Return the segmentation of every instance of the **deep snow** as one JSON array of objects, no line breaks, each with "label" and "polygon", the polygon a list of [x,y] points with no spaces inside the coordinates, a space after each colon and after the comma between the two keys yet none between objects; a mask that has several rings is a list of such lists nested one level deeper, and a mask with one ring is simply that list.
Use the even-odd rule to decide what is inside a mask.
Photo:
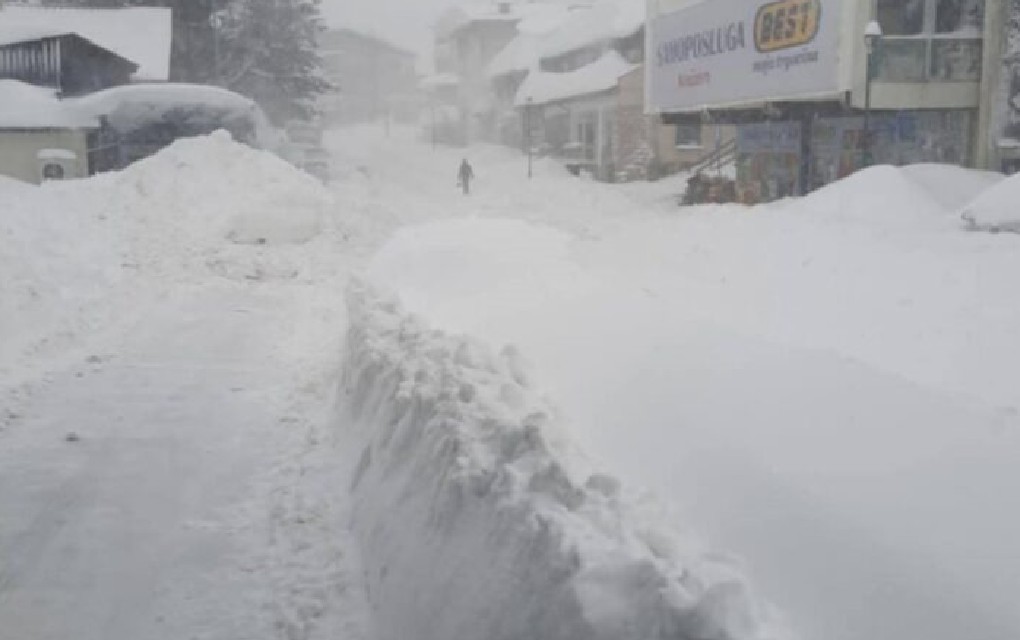
[{"label": "deep snow", "polygon": [[38,187],[0,179],[0,494],[0,636],[32,639],[105,638],[232,640],[238,638],[373,638],[356,543],[348,531],[348,503],[341,487],[351,474],[333,406],[343,324],[344,231],[333,212],[333,196],[313,179],[280,160],[217,136],[180,142],[118,174]]},{"label": "deep snow", "polygon": [[[875,168],[807,197],[759,207],[675,207],[683,176],[653,184],[605,185],[575,178],[544,159],[528,181],[524,158],[507,148],[430,149],[403,132],[364,128],[331,134],[336,171],[332,191],[281,161],[218,136],[183,142],[121,173],[38,188],[0,179],[0,540],[0,625],[22,637],[297,638],[657,637],[695,628],[709,638],[1015,638],[1020,522],[1012,492],[1020,467],[1020,303],[1016,299],[1017,235],[971,232],[959,215],[1000,178],[946,167]],[[478,177],[470,198],[456,190],[454,172],[466,154]],[[351,322],[347,321],[343,292],[355,270],[368,278],[350,288]]]},{"label": "deep snow", "polygon": [[[511,343],[533,361],[537,382],[561,409],[574,437],[620,478],[646,486],[680,510],[674,521],[746,559],[753,579],[803,637],[862,638],[1013,638],[1020,629],[1013,595],[1020,592],[1020,521],[1011,489],[1020,479],[1020,305],[1015,294],[1020,262],[1015,236],[968,233],[958,211],[1000,178],[941,166],[877,167],[804,198],[755,208],[715,206],[677,210],[668,196],[679,185],[603,185],[567,178],[545,163],[530,183],[521,157],[485,147],[468,150],[479,177],[473,197],[462,199],[444,185],[459,154],[383,141],[379,155],[350,158],[364,180],[351,186],[360,201],[399,203],[421,193],[405,219],[454,217],[399,230],[375,257],[368,275],[398,292],[404,304],[440,329],[477,335],[494,346]],[[351,132],[343,148],[358,147]]]}]

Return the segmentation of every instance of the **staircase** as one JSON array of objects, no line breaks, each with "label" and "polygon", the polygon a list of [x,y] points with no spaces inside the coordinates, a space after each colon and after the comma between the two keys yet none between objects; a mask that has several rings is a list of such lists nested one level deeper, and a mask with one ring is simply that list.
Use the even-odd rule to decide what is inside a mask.
[{"label": "staircase", "polygon": [[694,162],[688,169],[691,174],[698,174],[713,169],[718,169],[734,161],[736,153],[736,140],[733,139],[714,149]]}]

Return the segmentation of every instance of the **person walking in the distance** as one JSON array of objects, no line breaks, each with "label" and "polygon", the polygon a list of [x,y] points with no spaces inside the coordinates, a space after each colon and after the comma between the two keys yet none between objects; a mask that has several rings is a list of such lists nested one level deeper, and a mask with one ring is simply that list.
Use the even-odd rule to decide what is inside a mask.
[{"label": "person walking in the distance", "polygon": [[474,177],[473,169],[466,159],[463,159],[458,171],[458,185],[462,188],[465,195],[469,194],[470,182]]}]

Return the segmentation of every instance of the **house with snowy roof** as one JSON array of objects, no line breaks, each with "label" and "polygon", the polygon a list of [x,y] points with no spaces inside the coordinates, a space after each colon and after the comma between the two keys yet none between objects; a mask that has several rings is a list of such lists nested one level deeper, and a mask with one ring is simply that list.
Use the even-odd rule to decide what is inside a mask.
[{"label": "house with snowy roof", "polygon": [[265,116],[253,101],[218,87],[169,83],[172,13],[166,8],[83,8],[4,5],[0,12],[0,174],[36,183],[45,179],[85,177],[94,173],[117,169],[157,151],[179,137],[208,133],[221,128],[229,130],[238,140],[255,143],[261,131],[267,131]]},{"label": "house with snowy roof", "polygon": [[0,10],[0,174],[36,183],[44,179],[82,177],[90,174],[98,156],[95,147],[103,121],[98,114],[83,112],[70,99],[141,80],[166,81],[169,74],[171,15],[169,8],[96,9],[6,4]]},{"label": "house with snowy roof", "polygon": [[643,0],[595,0],[592,4],[570,7],[558,17],[547,13],[534,25],[523,19],[518,26],[518,35],[493,59],[487,70],[503,114],[500,130],[509,144],[520,134],[524,146],[541,147],[563,160],[572,171],[586,170],[603,180],[643,178],[680,169],[698,163],[714,142],[714,128],[668,126],[645,115],[642,67],[645,53],[645,4]]},{"label": "house with snowy roof", "polygon": [[540,0],[529,2],[522,0],[468,0],[452,7],[442,14],[435,27],[435,66],[438,74],[448,74],[456,78],[458,98],[456,107],[460,117],[459,142],[480,139],[495,141],[497,128],[497,107],[487,69],[493,59],[517,34],[517,24],[531,12],[544,5],[571,4],[565,0]]}]

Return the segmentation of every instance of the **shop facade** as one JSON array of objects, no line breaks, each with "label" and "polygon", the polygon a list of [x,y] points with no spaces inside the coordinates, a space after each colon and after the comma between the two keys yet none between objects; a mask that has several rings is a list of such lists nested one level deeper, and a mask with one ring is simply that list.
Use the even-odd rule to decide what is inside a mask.
[{"label": "shop facade", "polygon": [[[668,123],[706,121],[732,123],[736,128],[738,198],[751,204],[810,191],[869,165],[938,162],[975,166],[981,165],[980,117],[983,49],[986,18],[983,0],[714,0],[707,2],[680,0],[651,0],[645,106]],[[871,20],[879,20],[884,32],[869,60],[863,35]]]}]

